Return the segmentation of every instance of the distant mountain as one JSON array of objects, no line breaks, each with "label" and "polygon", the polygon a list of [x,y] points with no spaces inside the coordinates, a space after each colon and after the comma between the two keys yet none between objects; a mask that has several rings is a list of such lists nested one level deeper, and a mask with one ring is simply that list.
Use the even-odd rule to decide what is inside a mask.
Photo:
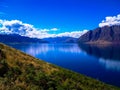
[{"label": "distant mountain", "polygon": [[5,43],[47,43],[47,42],[41,39],[34,38],[30,38],[28,37],[22,36],[15,34],[0,34],[0,42]]},{"label": "distant mountain", "polygon": [[50,38],[46,38],[42,39],[50,43],[76,43],[78,39],[77,38],[69,37],[52,37]]},{"label": "distant mountain", "polygon": [[99,28],[94,29],[96,30],[91,30],[86,33],[79,38],[78,41],[80,43],[96,44],[120,44],[120,25],[115,25],[113,26],[106,26]]}]

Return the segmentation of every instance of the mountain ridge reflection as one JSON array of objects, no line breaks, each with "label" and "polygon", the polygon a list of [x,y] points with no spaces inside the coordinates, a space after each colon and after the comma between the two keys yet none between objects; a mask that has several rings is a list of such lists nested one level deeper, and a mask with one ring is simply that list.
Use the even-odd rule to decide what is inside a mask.
[{"label": "mountain ridge reflection", "polygon": [[82,50],[88,54],[89,55],[91,55],[98,58],[100,64],[104,66],[106,69],[120,71],[120,46],[114,46],[116,45],[110,46],[103,46],[99,45],[101,46],[95,45],[87,45],[83,44],[85,45],[79,45],[79,46],[81,49]]},{"label": "mountain ridge reflection", "polygon": [[89,55],[90,55],[94,56],[98,58],[102,58],[108,60],[106,59],[113,60],[120,60],[120,46],[112,45],[109,46],[95,45],[81,44],[79,44],[79,46],[81,49],[81,50],[85,52]]}]

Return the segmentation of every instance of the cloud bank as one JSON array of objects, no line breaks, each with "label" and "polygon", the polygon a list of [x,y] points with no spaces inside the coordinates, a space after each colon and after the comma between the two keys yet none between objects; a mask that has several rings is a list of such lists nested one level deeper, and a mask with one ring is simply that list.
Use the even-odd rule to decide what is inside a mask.
[{"label": "cloud bank", "polygon": [[54,32],[59,30],[58,28],[46,29],[40,29],[36,28],[32,25],[31,24],[23,23],[22,21],[16,20],[10,20],[12,21],[4,20],[0,20],[0,33],[3,34],[17,34],[22,36],[26,36],[32,38],[43,38],[56,37],[60,37],[67,36],[71,37],[78,38],[82,35],[87,32],[87,30],[79,31],[68,32],[56,34],[50,34],[48,33],[53,31]]},{"label": "cloud bank", "polygon": [[88,30],[82,30],[84,31],[79,31],[67,32],[61,33],[56,36],[61,37],[65,36],[68,37],[66,36],[71,37],[78,38],[82,35],[86,33]]},{"label": "cloud bank", "polygon": [[110,26],[116,25],[120,25],[120,14],[119,14],[116,16],[111,17],[113,16],[108,16],[105,18],[106,19],[102,21],[99,25],[99,27]]}]

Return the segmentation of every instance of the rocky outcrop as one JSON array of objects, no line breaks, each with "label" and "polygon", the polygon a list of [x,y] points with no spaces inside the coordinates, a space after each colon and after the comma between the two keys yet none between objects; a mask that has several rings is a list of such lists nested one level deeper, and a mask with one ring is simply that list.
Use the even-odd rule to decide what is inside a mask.
[{"label": "rocky outcrop", "polygon": [[98,44],[96,43],[103,44],[116,44],[120,43],[120,25],[116,25],[114,26],[107,26],[100,28],[96,28],[95,30],[91,30],[85,34],[80,37],[78,41],[80,43],[91,43]]}]

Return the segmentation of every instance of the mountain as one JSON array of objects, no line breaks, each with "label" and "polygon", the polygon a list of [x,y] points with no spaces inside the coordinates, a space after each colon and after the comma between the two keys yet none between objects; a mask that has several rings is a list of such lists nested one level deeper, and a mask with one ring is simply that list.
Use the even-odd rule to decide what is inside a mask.
[{"label": "mountain", "polygon": [[3,44],[0,44],[0,90],[120,90],[120,88],[115,87],[110,85],[108,85],[99,81],[85,76],[71,71],[67,70],[51,64],[35,58],[20,51],[10,47]]},{"label": "mountain", "polygon": [[76,43],[77,42],[77,38],[67,37],[55,37],[51,38],[53,37],[49,38],[39,39],[35,38],[31,38],[23,36],[21,36],[17,34],[0,34],[0,42],[5,43]]},{"label": "mountain", "polygon": [[112,26],[106,26],[99,28],[94,29],[96,30],[91,30],[86,33],[79,38],[78,41],[79,43],[83,43],[96,44],[120,44],[120,25],[116,25]]},{"label": "mountain", "polygon": [[69,37],[51,37],[50,38],[46,38],[42,39],[50,43],[76,43],[77,42],[77,38]]},{"label": "mountain", "polygon": [[47,43],[47,42],[41,39],[34,38],[30,38],[28,37],[22,36],[15,34],[0,34],[0,42],[5,43]]}]

